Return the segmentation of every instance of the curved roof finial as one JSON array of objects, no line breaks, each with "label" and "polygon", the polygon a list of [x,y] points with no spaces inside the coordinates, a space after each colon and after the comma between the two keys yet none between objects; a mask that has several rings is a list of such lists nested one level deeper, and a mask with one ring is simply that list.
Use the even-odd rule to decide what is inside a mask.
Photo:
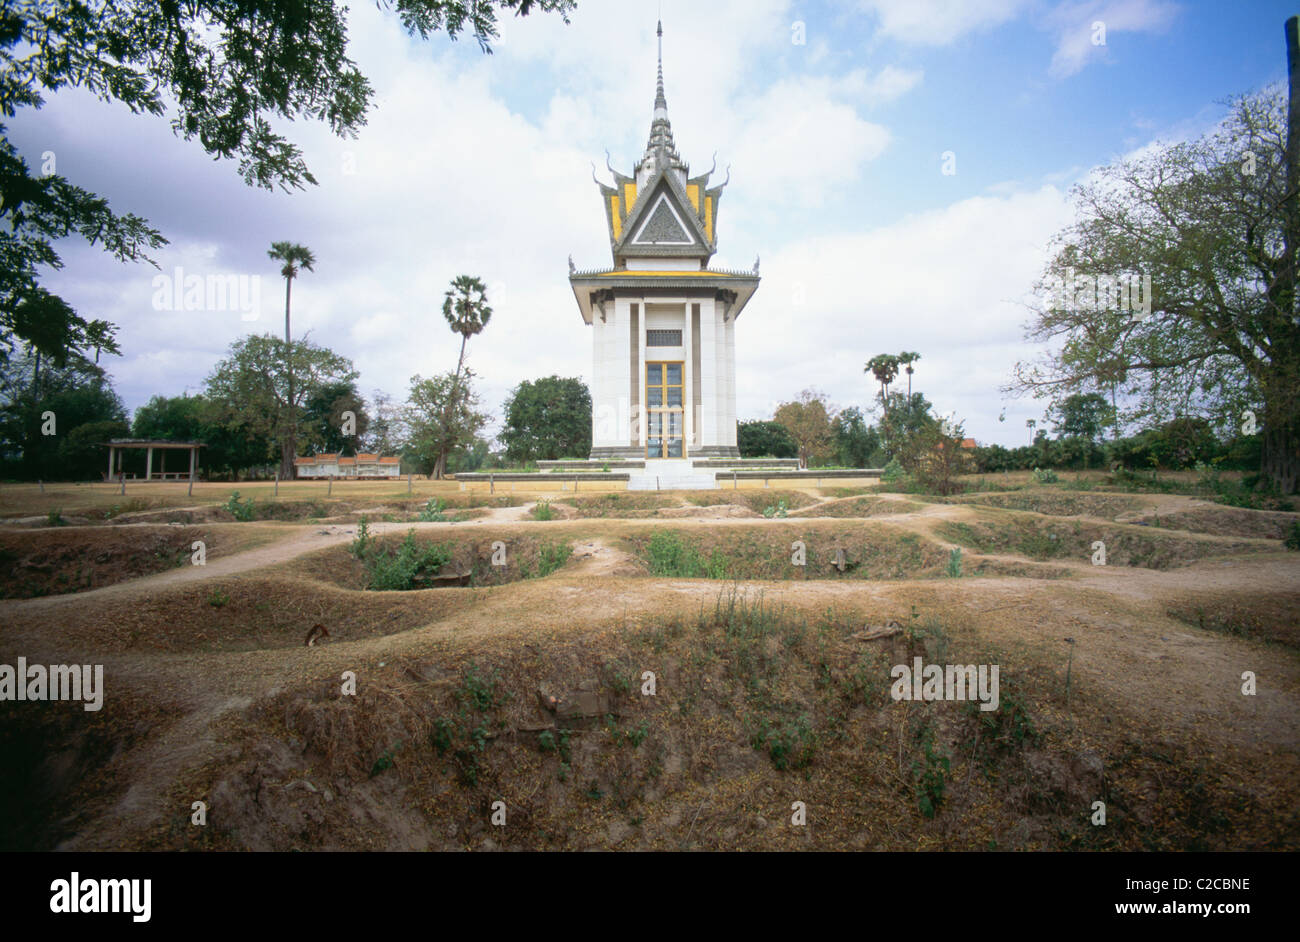
[{"label": "curved roof finial", "polygon": [[592,177],[593,181],[599,186],[605,186],[598,179],[596,175],[596,169],[593,162],[591,162]]},{"label": "curved roof finial", "polygon": [[611,166],[610,159],[610,154],[607,148],[605,151],[606,163],[607,168],[612,175],[617,179],[618,174],[616,170]]},{"label": "curved roof finial", "polygon": [[720,186],[724,187],[729,184],[730,174],[730,164],[728,164],[726,170],[726,177],[724,181]]}]

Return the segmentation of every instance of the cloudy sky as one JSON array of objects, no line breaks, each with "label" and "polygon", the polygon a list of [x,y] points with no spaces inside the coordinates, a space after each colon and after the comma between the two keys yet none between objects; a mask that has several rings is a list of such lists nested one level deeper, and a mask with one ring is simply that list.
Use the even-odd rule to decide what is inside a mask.
[{"label": "cloudy sky", "polygon": [[[163,273],[260,275],[261,312],[168,310],[155,302],[154,268],[119,264],[75,240],[60,247],[67,265],[47,282],[85,315],[118,323],[123,356],[107,363],[115,384],[131,410],[158,394],[194,393],[233,340],[251,332],[283,332],[283,283],[265,251],[273,240],[309,245],[319,263],[294,284],[293,328],[355,361],[364,393],[380,388],[401,401],[412,376],[454,369],[459,343],[439,313],[443,292],[457,273],[477,274],[489,284],[495,317],[469,349],[485,402],[498,417],[509,389],[522,380],[553,374],[591,378],[591,342],[567,282],[567,256],[583,269],[609,265],[608,239],[590,163],[604,171],[604,150],[625,173],[644,149],[654,98],[656,16],[663,12],[665,88],[676,142],[694,172],[731,165],[732,177],[719,209],[717,267],[749,268],[760,255],[763,284],[736,324],[740,418],[769,418],[776,404],[814,386],[838,406],[869,405],[873,385],[862,364],[877,352],[919,351],[914,385],[982,442],[1021,443],[1044,404],[1002,397],[1014,362],[1034,354],[1021,338],[1047,241],[1070,220],[1069,187],[1092,169],[1154,142],[1197,135],[1223,116],[1225,96],[1260,89],[1285,77],[1283,22],[1294,11],[1286,0],[1199,3],[1164,0],[847,0],[815,3],[772,0],[580,0],[569,25],[543,14],[504,21],[494,56],[483,56],[472,41],[410,39],[392,14],[356,1],[350,14],[350,53],[375,87],[377,101],[358,140],[341,140],[307,121],[289,126],[320,185],[287,195],[246,188],[235,168],[174,137],[166,123],[68,89],[10,121],[11,139],[34,167],[53,154],[58,172],[108,198],[115,209],[144,215],[171,240],[157,258]],[[1105,45],[1094,44],[1097,22],[1105,23]]]}]

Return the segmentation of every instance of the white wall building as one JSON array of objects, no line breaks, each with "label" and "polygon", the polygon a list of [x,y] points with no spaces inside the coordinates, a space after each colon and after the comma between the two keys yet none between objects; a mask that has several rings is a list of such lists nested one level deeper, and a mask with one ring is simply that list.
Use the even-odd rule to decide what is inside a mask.
[{"label": "white wall building", "polygon": [[710,188],[712,170],[694,178],[676,150],[668,117],[662,70],[662,29],[659,25],[660,56],[654,113],[645,155],[628,176],[609,168],[615,184],[600,185],[613,258],[613,268],[578,272],[570,260],[570,280],[584,321],[593,328],[593,459],[622,458],[668,459],[738,457],[736,430],[735,321],[759,284],[757,261],[752,272],[712,270],[707,265],[715,251],[718,205],[727,180]]},{"label": "white wall building", "polygon": [[359,454],[354,457],[344,457],[337,453],[295,458],[296,477],[301,478],[400,478],[400,457],[382,457],[377,454]]}]

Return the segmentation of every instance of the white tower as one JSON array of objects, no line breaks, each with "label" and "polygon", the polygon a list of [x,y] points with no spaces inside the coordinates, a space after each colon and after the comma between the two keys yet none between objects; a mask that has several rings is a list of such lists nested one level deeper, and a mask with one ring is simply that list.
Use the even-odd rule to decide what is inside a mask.
[{"label": "white tower", "polygon": [[570,280],[584,321],[593,328],[593,458],[643,458],[651,460],[737,456],[734,336],[736,318],[759,285],[758,266],[751,272],[712,270],[707,263],[716,250],[717,206],[729,178],[713,189],[707,185],[713,170],[694,178],[675,148],[663,84],[661,23],[658,76],[652,123],[645,153],[629,176],[610,169],[615,185],[600,184],[614,264],[608,270],[571,271]]}]

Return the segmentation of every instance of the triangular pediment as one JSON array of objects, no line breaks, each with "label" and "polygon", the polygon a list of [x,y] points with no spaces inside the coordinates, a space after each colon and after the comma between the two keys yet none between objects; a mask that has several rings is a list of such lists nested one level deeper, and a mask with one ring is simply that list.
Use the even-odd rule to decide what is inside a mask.
[{"label": "triangular pediment", "polygon": [[656,254],[708,256],[712,254],[710,242],[697,212],[692,207],[682,186],[669,172],[658,175],[648,183],[645,196],[638,198],[622,227],[622,234],[615,247],[615,256]]},{"label": "triangular pediment", "polygon": [[680,246],[695,244],[697,240],[688,232],[686,223],[677,213],[665,192],[661,192],[657,198],[653,207],[632,238],[631,244],[641,246],[667,245]]}]

